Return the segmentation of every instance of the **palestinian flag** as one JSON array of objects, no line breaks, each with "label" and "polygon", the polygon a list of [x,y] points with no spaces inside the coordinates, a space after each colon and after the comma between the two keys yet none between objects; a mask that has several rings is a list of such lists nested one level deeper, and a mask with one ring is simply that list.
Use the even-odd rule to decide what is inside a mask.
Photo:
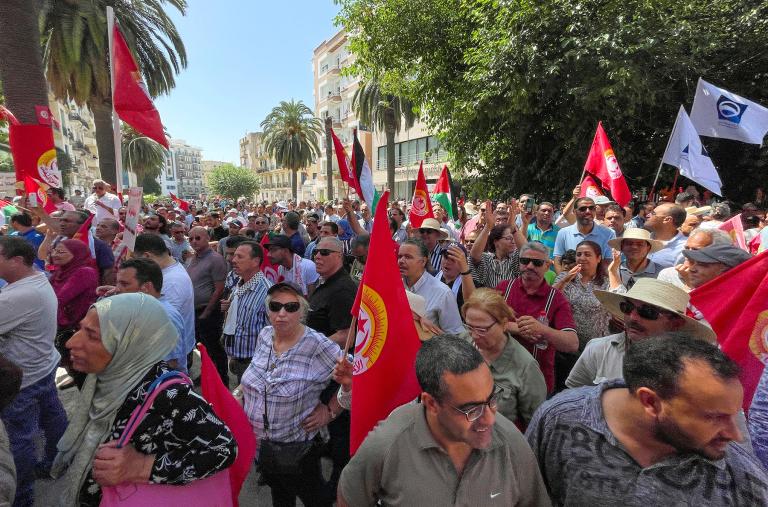
[{"label": "palestinian flag", "polygon": [[440,204],[446,211],[451,221],[452,220],[458,220],[458,210],[455,192],[447,165],[444,165],[440,176],[435,185],[433,192],[432,201]]},{"label": "palestinian flag", "polygon": [[357,185],[355,189],[358,194],[369,206],[373,207],[375,190],[373,184],[373,178],[371,169],[365,157],[364,150],[357,137],[357,129],[353,129],[353,134],[354,140],[351,161],[351,168],[354,172]]}]

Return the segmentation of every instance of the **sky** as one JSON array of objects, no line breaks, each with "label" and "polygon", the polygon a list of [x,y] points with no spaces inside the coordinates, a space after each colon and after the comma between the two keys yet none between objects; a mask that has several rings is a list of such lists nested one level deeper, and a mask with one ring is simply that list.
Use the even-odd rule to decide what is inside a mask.
[{"label": "sky", "polygon": [[313,79],[311,64],[313,51],[321,42],[330,38],[339,30],[332,23],[339,9],[331,0],[296,0],[292,1],[248,0],[188,0],[187,16],[181,16],[171,7],[169,13],[175,22],[186,48],[188,64],[176,78],[176,86],[169,95],[154,99],[163,123],[171,136],[203,149],[203,160],[215,160],[239,164],[239,141],[246,133],[260,130],[259,125],[271,109],[284,100],[301,100],[314,110]]}]

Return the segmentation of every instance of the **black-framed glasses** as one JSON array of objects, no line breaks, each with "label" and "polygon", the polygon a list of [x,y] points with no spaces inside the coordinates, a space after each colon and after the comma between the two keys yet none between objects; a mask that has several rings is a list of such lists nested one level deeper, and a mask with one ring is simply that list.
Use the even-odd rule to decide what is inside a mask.
[{"label": "black-framed glasses", "polygon": [[319,254],[325,257],[325,256],[329,256],[332,253],[338,253],[337,251],[328,249],[316,249],[314,253]]},{"label": "black-framed glasses", "polygon": [[289,313],[293,313],[297,312],[300,308],[300,302],[294,302],[282,303],[274,301],[271,301],[268,306],[270,311],[276,313],[283,309]]},{"label": "black-framed glasses", "polygon": [[467,323],[464,324],[465,329],[470,333],[474,333],[481,336],[486,334],[486,333],[499,322],[495,321],[489,325],[484,327],[478,326],[474,326]]},{"label": "black-framed glasses", "polygon": [[596,208],[595,204],[590,206],[581,206],[576,209],[580,212],[593,211],[596,209]]},{"label": "black-framed glasses", "polygon": [[619,303],[619,308],[623,314],[628,315],[636,310],[639,316],[647,320],[657,320],[662,314],[673,315],[677,315],[672,312],[662,310],[655,306],[648,304],[642,304],[638,305],[628,300],[624,300]]},{"label": "black-framed glasses", "polygon": [[535,267],[539,267],[543,266],[546,261],[541,259],[536,259],[524,257],[520,257],[519,260],[519,265],[524,266],[532,263]]},{"label": "black-framed glasses", "polygon": [[498,406],[498,398],[502,391],[500,387],[494,385],[494,390],[486,402],[476,405],[474,405],[467,409],[462,409],[451,404],[447,404],[455,410],[465,415],[468,421],[469,422],[473,422],[479,419],[483,414],[486,406],[491,410],[496,410]]}]

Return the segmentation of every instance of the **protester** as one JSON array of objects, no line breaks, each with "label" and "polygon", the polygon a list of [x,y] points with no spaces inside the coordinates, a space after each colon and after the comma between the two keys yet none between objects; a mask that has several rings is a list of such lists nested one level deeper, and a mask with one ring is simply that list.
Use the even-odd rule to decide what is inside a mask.
[{"label": "protester", "polygon": [[74,195],[70,196],[69,200],[73,205],[78,210],[83,208],[85,202],[85,198],[82,194],[82,192],[79,188],[74,191]]},{"label": "protester", "polygon": [[354,259],[350,268],[350,276],[358,283],[362,278],[367,260],[370,241],[370,234],[363,234],[358,236],[352,241],[350,253],[353,259]]},{"label": "protester", "polygon": [[265,303],[268,290],[272,284],[259,269],[265,256],[262,247],[253,241],[244,241],[236,247],[231,263],[235,277],[228,277],[225,286],[227,297],[221,301],[221,310],[225,315],[223,327],[223,337],[224,347],[229,360],[229,368],[239,383],[243,374],[248,367],[257,347],[257,339],[262,330],[268,324]]},{"label": "protester", "polygon": [[393,207],[387,212],[390,220],[390,229],[394,230],[392,239],[397,243],[400,244],[408,238],[407,229],[405,222],[405,215],[403,211],[397,207]]},{"label": "protester", "polygon": [[107,183],[100,179],[95,179],[92,188],[93,193],[85,200],[83,208],[95,216],[93,224],[97,225],[105,218],[115,218],[117,211],[122,205],[118,196],[107,191]]},{"label": "protester", "polygon": [[[319,401],[320,394],[327,385],[335,363],[341,352],[338,346],[323,335],[303,324],[309,305],[300,292],[292,284],[282,283],[271,286],[266,297],[270,326],[265,326],[259,335],[253,359],[243,375],[241,385],[237,388],[244,394],[244,407],[260,445],[259,466],[263,479],[270,486],[273,505],[294,505],[297,495],[305,505],[330,506],[331,502],[326,500],[320,463],[320,439],[318,431],[329,423],[336,414],[331,407]],[[289,470],[280,466],[279,445],[289,443],[301,448],[294,461],[295,470]]]},{"label": "protester", "polygon": [[558,274],[563,271],[560,261],[566,250],[574,249],[581,241],[590,240],[601,246],[603,262],[608,263],[607,259],[611,259],[611,253],[608,241],[615,237],[614,231],[595,222],[595,215],[596,205],[593,199],[586,197],[575,200],[574,211],[577,222],[560,230],[557,235],[554,250],[554,258],[555,270]]},{"label": "protester", "polygon": [[535,215],[535,221],[527,226],[526,233],[526,241],[539,241],[548,248],[550,259],[554,259],[554,248],[557,235],[560,230],[558,226],[553,224],[554,214],[554,204],[545,201],[540,203]]},{"label": "protester", "polygon": [[[0,418],[0,505],[9,506],[13,504],[16,492],[17,479],[16,470],[7,432]],[[0,354],[0,414],[8,406],[20,390],[23,372],[20,368]]]},{"label": "protester", "polygon": [[502,281],[496,288],[504,294],[505,299],[515,312],[517,318],[515,322],[510,322],[508,328],[516,339],[537,359],[546,380],[548,393],[553,392],[555,385],[554,360],[556,351],[573,353],[578,350],[579,342],[573,317],[569,304],[562,292],[550,286],[543,277],[549,269],[549,255],[545,246],[537,242],[529,242],[520,248],[521,275],[513,280]]},{"label": "protester", "polygon": [[119,244],[117,237],[120,231],[120,225],[116,218],[104,218],[95,228],[95,236],[106,244],[112,248],[113,254],[115,253]]},{"label": "protester", "polygon": [[517,429],[507,418],[497,413],[499,390],[495,385],[491,370],[480,352],[462,338],[444,334],[424,342],[416,358],[416,375],[422,390],[421,403],[410,403],[397,408],[368,435],[343,472],[339,485],[338,506],[391,505],[406,503],[410,505],[550,505],[534,456]]},{"label": "protester", "polygon": [[[184,224],[179,222],[171,222],[168,227],[171,237],[169,248],[171,256],[179,262],[185,264],[190,256],[194,253],[194,249],[191,246],[185,234],[186,229]],[[202,228],[205,233],[206,238],[207,236],[207,232]]]},{"label": "protester", "polygon": [[641,202],[635,205],[635,214],[632,218],[626,228],[643,228],[646,220],[655,207],[654,203],[646,201],[647,202]]},{"label": "protester", "polygon": [[424,219],[419,229],[417,229],[419,237],[427,249],[429,256],[429,263],[427,269],[430,273],[436,273],[440,268],[442,248],[439,242],[449,238],[448,232],[442,229],[438,221],[432,218]]},{"label": "protester", "polygon": [[716,203],[712,205],[712,209],[709,215],[705,216],[703,221],[700,227],[704,229],[716,229],[731,217],[731,210],[727,203]]},{"label": "protester", "polygon": [[749,260],[752,256],[747,252],[736,246],[721,244],[714,244],[702,248],[683,250],[682,253],[686,260],[685,264],[687,271],[687,283],[693,289],[701,286],[738,265]]},{"label": "protester", "polygon": [[688,212],[687,212],[685,220],[679,229],[682,234],[687,237],[691,234],[691,232],[700,226],[702,222],[702,219],[700,215]]},{"label": "protester", "polygon": [[282,233],[284,235],[289,239],[291,251],[300,257],[304,256],[306,246],[302,237],[299,232],[300,220],[298,214],[293,212],[289,212],[284,214],[281,221]]},{"label": "protester", "polygon": [[[11,216],[10,224],[13,231],[8,236],[17,236],[22,238],[30,244],[36,252],[45,239],[44,235],[37,231],[32,222],[32,217],[25,213],[16,213]],[[44,267],[44,262],[40,259],[35,259],[35,265],[42,270]]]},{"label": "protester", "polygon": [[[696,250],[711,245],[731,245],[732,241],[729,235],[723,231],[716,229],[707,229],[697,228],[687,237],[682,250]],[[661,270],[658,275],[658,280],[670,283],[689,292],[693,288],[689,285],[688,272],[688,265],[685,264],[685,258],[681,255],[681,259],[679,264]]]},{"label": "protester", "polygon": [[318,241],[320,240],[320,221],[319,216],[315,213],[308,213],[304,218],[306,230],[310,240],[305,249],[304,258],[314,260],[314,256],[313,253]]},{"label": "protester", "polygon": [[632,228],[626,230],[622,237],[610,240],[609,244],[615,252],[608,270],[611,290],[622,288],[626,290],[630,290],[638,278],[657,278],[661,270],[660,266],[649,259],[649,255],[663,248],[663,243],[658,240],[651,239],[650,234],[646,229]]},{"label": "protester", "polygon": [[146,294],[121,294],[97,302],[82,321],[80,329],[68,343],[75,367],[88,374],[82,393],[69,427],[59,443],[53,474],[59,478],[61,505],[99,506],[102,487],[126,483],[148,483],[182,485],[211,475],[231,465],[236,457],[236,443],[230,431],[214,414],[210,406],[186,384],[178,384],[160,393],[127,445],[117,449],[116,440],[123,432],[131,413],[141,402],[150,385],[169,370],[162,360],[179,338],[159,302]]},{"label": "protester", "polygon": [[398,264],[406,289],[423,297],[426,301],[426,309],[428,319],[447,332],[457,334],[463,332],[463,326],[456,301],[451,289],[428,273],[426,267],[429,260],[429,255],[426,245],[419,239],[407,239],[400,245],[398,255]]},{"label": "protester", "polygon": [[603,221],[604,225],[614,231],[615,237],[618,238],[622,237],[625,229],[625,210],[617,204],[611,204],[606,207]]},{"label": "protester", "polygon": [[761,462],[764,468],[768,469],[768,368],[764,368],[754,395],[749,412],[749,431],[752,444],[756,456]]},{"label": "protester", "polygon": [[642,278],[625,294],[618,294],[606,291],[596,291],[595,295],[608,312],[624,323],[625,331],[615,334],[593,339],[589,342],[571,371],[565,383],[570,388],[599,384],[604,381],[621,377],[623,360],[626,353],[635,344],[651,336],[665,332],[678,331],[714,343],[717,337],[710,327],[685,314],[690,298],[685,291],[667,283],[648,278]]},{"label": "protester", "polygon": [[686,212],[682,207],[668,203],[661,203],[654,208],[645,223],[644,228],[651,232],[653,239],[664,242],[664,247],[648,257],[663,269],[674,265],[686,241],[686,236],[678,230],[685,220],[686,216]]},{"label": "protester", "polygon": [[738,377],[738,366],[714,346],[686,336],[667,337],[661,336],[635,343],[627,352],[622,371],[624,380],[614,380],[594,387],[565,391],[541,406],[527,430],[526,437],[536,456],[553,504],[606,505],[764,505],[768,499],[768,478],[757,460],[745,449],[733,442],[742,439],[736,421],[744,395]]},{"label": "protester", "polygon": [[[290,238],[284,235],[274,235],[265,246],[271,263],[279,266],[278,271],[278,281],[292,283],[301,289],[304,296],[311,295],[315,288],[319,279],[314,262],[311,260],[302,258],[294,249],[294,245]],[[326,224],[324,224],[322,229],[326,229]]]},{"label": "protester", "polygon": [[483,205],[484,213],[484,225],[477,237],[470,251],[470,267],[475,285],[486,287],[496,287],[500,282],[518,277],[520,273],[519,258],[519,252],[516,247],[515,240],[515,226],[506,222],[494,226],[494,217],[491,211],[490,200]]},{"label": "protester", "polygon": [[465,300],[469,298],[475,288],[468,262],[466,251],[463,246],[456,244],[452,244],[443,250],[442,255],[441,270],[434,276],[440,281],[450,288],[456,300],[459,310],[463,305]]},{"label": "protester", "polygon": [[221,223],[220,214],[217,212],[209,212],[206,218],[207,227],[209,234],[213,241],[219,241],[227,236],[228,232],[227,228],[223,227]]}]

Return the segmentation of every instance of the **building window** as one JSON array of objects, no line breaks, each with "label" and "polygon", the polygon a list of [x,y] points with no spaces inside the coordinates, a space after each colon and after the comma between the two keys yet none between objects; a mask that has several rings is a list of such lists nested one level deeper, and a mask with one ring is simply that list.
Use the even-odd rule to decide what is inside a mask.
[{"label": "building window", "polygon": [[[418,164],[422,160],[426,163],[442,161],[444,159],[445,153],[440,150],[439,144],[435,136],[430,136],[401,142],[395,144],[395,166],[400,167]],[[385,171],[387,164],[386,145],[377,147],[378,153],[376,169]]]}]

